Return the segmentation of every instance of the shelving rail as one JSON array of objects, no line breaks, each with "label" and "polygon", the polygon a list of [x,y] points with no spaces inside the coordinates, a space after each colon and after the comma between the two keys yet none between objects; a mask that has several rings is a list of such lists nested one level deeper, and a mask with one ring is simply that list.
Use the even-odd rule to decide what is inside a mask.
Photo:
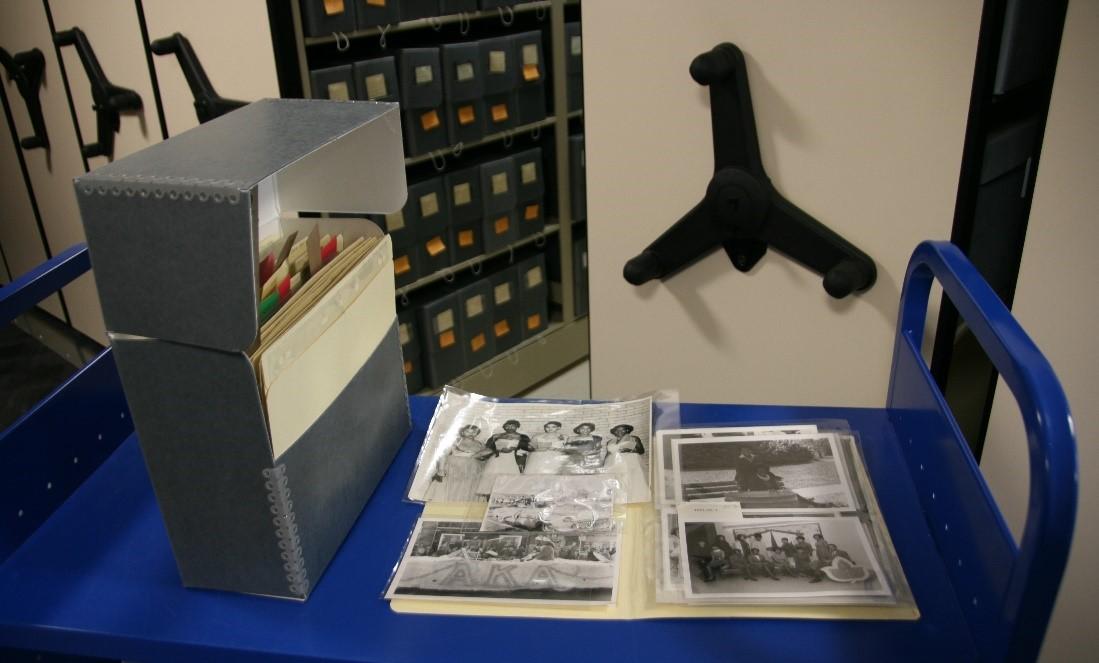
[{"label": "shelving rail", "polygon": [[[1075,523],[1077,470],[1074,434],[1066,398],[1048,362],[961,252],[948,243],[926,242],[916,248],[905,277],[886,407],[868,408],[681,404],[683,425],[774,420],[846,419],[861,434],[865,462],[921,615],[915,621],[739,619],[688,619],[644,621],[554,620],[428,616],[395,613],[380,596],[421,506],[402,501],[407,483],[436,400],[412,397],[414,429],[310,599],[305,603],[182,588],[108,348],[0,435],[0,647],[135,660],[202,661],[482,661],[520,657],[526,661],[557,661],[566,656],[595,660],[724,660],[752,650],[756,657],[848,661],[1032,660],[1037,657],[1065,566]],[[1022,540],[1016,544],[920,352],[932,280],[938,280],[974,332],[1019,402],[1029,447],[1030,499]],[[89,268],[86,248],[72,247],[0,291],[0,322],[6,323]]]}]

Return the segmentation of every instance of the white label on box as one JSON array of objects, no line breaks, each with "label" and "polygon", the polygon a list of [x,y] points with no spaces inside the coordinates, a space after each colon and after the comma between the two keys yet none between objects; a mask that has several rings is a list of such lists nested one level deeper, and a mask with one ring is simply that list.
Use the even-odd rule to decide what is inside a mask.
[{"label": "white label on box", "polygon": [[506,282],[495,286],[494,291],[494,300],[496,304],[503,304],[509,302],[511,299],[510,283]]},{"label": "white label on box", "polygon": [[454,317],[452,309],[448,309],[437,314],[435,318],[436,334],[444,332],[453,328],[454,326]]},{"label": "white label on box", "polygon": [[420,197],[420,204],[421,218],[427,218],[438,213],[439,209],[437,194],[434,192],[430,193]]},{"label": "white label on box", "polygon": [[520,168],[521,178],[521,182],[524,184],[529,184],[535,182],[537,178],[537,172],[536,163],[532,161],[522,164]]},{"label": "white label on box", "polygon": [[406,345],[410,342],[411,338],[409,327],[407,323],[401,323],[399,326],[399,339],[401,346]]},{"label": "white label on box", "polygon": [[471,201],[471,188],[469,182],[464,182],[453,186],[453,197],[455,206],[459,206],[469,204]]},{"label": "white label on box", "polygon": [[384,74],[379,73],[366,76],[365,81],[368,100],[374,100],[388,95],[388,91],[386,81]]},{"label": "white label on box", "polygon": [[506,52],[501,50],[489,51],[489,73],[498,74],[506,73],[507,69],[507,65]]},{"label": "white label on box", "polygon": [[581,36],[573,36],[570,40],[570,49],[571,55],[576,56],[580,56],[582,53],[582,43]]},{"label": "white label on box", "polygon": [[350,99],[347,82],[341,81],[340,82],[332,83],[327,86],[327,90],[328,98],[332,100],[346,101]]},{"label": "white label on box", "polygon": [[456,77],[457,81],[462,82],[472,80],[475,76],[473,63],[468,62],[458,63],[456,67]]},{"label": "white label on box", "polygon": [[537,44],[527,44],[522,46],[522,61],[524,65],[535,65],[539,64],[539,49]]},{"label": "white label on box", "polygon": [[473,318],[482,314],[484,310],[483,301],[483,297],[480,295],[476,295],[466,300],[466,318]]},{"label": "white label on box", "polygon": [[539,265],[530,269],[526,273],[526,283],[528,289],[537,287],[543,282],[542,269]]},{"label": "white label on box", "polygon": [[433,80],[433,73],[431,65],[421,65],[414,68],[415,83],[419,85],[430,84]]},{"label": "white label on box", "polygon": [[386,226],[389,233],[391,233],[404,228],[405,224],[403,212],[399,210],[398,211],[385,215]]},{"label": "white label on box", "polygon": [[491,175],[491,181],[492,193],[495,195],[500,195],[508,193],[508,180],[506,172],[502,172]]}]

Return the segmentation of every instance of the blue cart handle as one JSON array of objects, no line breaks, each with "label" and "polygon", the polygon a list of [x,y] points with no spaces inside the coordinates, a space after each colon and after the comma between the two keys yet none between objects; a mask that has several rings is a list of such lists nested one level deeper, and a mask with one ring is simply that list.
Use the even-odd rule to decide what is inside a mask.
[{"label": "blue cart handle", "polygon": [[77,244],[67,249],[14,280],[0,289],[0,325],[7,325],[18,316],[48,297],[90,269],[90,260],[86,244]]},{"label": "blue cart handle", "polygon": [[[898,333],[905,335],[918,352],[923,336],[932,279],[937,279],[1016,398],[1026,428],[1030,466],[1030,492],[1025,528],[1003,595],[1005,613],[1024,615],[1028,606],[1052,606],[1068,556],[1075,521],[1078,481],[1074,426],[1066,396],[1050,364],[981,275],[957,247],[948,242],[921,242],[911,257],[902,294]],[[1023,622],[1018,630],[1044,629],[1045,624]]]}]

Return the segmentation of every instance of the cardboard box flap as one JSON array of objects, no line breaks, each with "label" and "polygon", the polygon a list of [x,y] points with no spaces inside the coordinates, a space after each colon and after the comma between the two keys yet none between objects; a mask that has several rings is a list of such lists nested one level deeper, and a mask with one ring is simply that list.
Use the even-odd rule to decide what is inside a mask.
[{"label": "cardboard box flap", "polygon": [[406,187],[399,113],[396,103],[261,100],[74,180],[108,331],[235,351],[246,350],[255,340],[258,328],[258,225],[301,211],[368,213],[390,213],[404,206]]}]

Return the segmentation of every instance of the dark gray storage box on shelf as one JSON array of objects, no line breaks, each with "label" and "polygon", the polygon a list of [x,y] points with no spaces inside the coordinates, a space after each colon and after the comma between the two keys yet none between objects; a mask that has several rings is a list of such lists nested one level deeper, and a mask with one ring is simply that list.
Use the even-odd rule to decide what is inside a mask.
[{"label": "dark gray storage box on shelf", "polygon": [[545,186],[543,175],[542,149],[536,147],[516,154],[513,158],[516,164],[517,188],[517,208],[516,213],[519,238],[531,236],[543,231],[545,224],[543,201]]},{"label": "dark gray storage box on shelf", "polygon": [[353,64],[353,76],[355,84],[355,98],[362,100],[393,102],[399,102],[399,83],[395,59],[391,56],[360,61]]},{"label": "dark gray storage box on shelf", "polygon": [[[352,318],[344,312],[287,366],[263,363],[265,383],[248,356],[259,335],[257,262],[260,238],[269,230],[323,223],[381,236],[381,229],[361,219],[297,219],[296,210],[382,214],[402,206],[405,190],[398,112],[394,104],[264,99],[75,179],[75,187],[113,353],[184,585],[304,600],[315,586],[411,428],[389,269],[389,240],[385,239],[359,264],[368,280],[355,315],[368,310],[374,322],[351,347],[344,343]],[[295,369],[314,374],[312,349],[344,357],[345,369],[330,375],[294,411],[271,411],[272,396],[294,388]],[[358,167],[358,156],[372,154],[371,167]],[[296,323],[291,332],[314,331]],[[349,287],[345,278],[333,288]]]},{"label": "dark gray storage box on shelf", "polygon": [[540,121],[546,118],[546,71],[541,31],[532,31],[516,34],[511,36],[516,64],[516,91],[518,116],[518,124],[525,125]]},{"label": "dark gray storage box on shelf", "polygon": [[493,333],[496,345],[496,352],[501,353],[515,346],[521,341],[522,333],[520,322],[520,306],[516,267],[512,265],[489,276],[489,281],[493,289]]},{"label": "dark gray storage box on shelf", "polygon": [[494,252],[506,247],[519,238],[519,231],[516,221],[515,208],[517,199],[515,162],[510,156],[480,164],[482,204],[484,219],[484,247],[486,253]]},{"label": "dark gray storage box on shelf", "polygon": [[438,48],[407,48],[399,51],[397,57],[402,115],[407,149],[409,156],[416,156],[449,146],[446,112],[443,106],[443,79]]},{"label": "dark gray storage box on shelf", "polygon": [[461,334],[458,301],[454,292],[440,295],[425,303],[418,311],[420,325],[424,381],[427,386],[438,389],[465,371],[466,367]]},{"label": "dark gray storage box on shelf", "polygon": [[441,47],[444,78],[444,104],[446,109],[450,143],[455,145],[459,143],[470,144],[481,140],[485,134],[485,117],[483,73],[478,42],[447,44]]},{"label": "dark gray storage box on shelf", "polygon": [[495,340],[492,331],[492,295],[491,284],[486,279],[480,279],[458,290],[456,294],[460,318],[461,335],[466,368],[471,368],[487,361],[496,355]]},{"label": "dark gray storage box on shelf", "polygon": [[326,99],[338,101],[347,101],[356,97],[356,88],[353,76],[353,65],[341,65],[334,67],[316,70],[310,72],[313,99]]},{"label": "dark gray storage box on shelf", "polygon": [[518,99],[516,94],[517,76],[513,44],[509,36],[488,39],[479,41],[484,84],[484,98],[486,110],[486,134],[493,134],[518,125]]},{"label": "dark gray storage box on shelf", "polygon": [[420,338],[417,315],[413,309],[406,309],[398,312],[398,336],[401,346],[403,358],[403,367],[407,389],[410,394],[420,391],[423,387]]},{"label": "dark gray storage box on shelf", "polygon": [[444,176],[444,182],[446,189],[451,221],[470,221],[479,220],[483,215],[480,180],[480,170],[478,166],[451,172]]},{"label": "dark gray storage box on shelf", "polygon": [[549,285],[546,273],[545,254],[539,253],[516,265],[520,308],[520,321],[523,339],[531,338],[548,328],[548,291]]}]

